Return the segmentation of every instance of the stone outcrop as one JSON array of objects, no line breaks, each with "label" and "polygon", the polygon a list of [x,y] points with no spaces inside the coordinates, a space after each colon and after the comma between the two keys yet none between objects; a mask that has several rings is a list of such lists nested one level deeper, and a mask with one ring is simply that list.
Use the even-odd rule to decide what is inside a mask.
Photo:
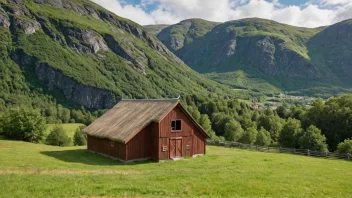
[{"label": "stone outcrop", "polygon": [[35,67],[35,73],[40,81],[41,81],[47,85],[49,89],[57,89],[63,92],[63,93],[68,100],[81,105],[87,108],[96,109],[110,109],[121,99],[110,91],[86,85],[78,82],[68,77],[60,71],[54,68],[42,63],[37,63]]},{"label": "stone outcrop", "polygon": [[84,106],[85,108],[96,109],[109,109],[115,105],[121,98],[112,92],[107,90],[86,85],[71,78],[66,75],[61,71],[45,63],[40,62],[34,58],[18,50],[16,53],[12,55],[12,59],[16,62],[23,67],[35,67],[34,71],[36,76],[42,83],[46,84],[49,90],[57,89],[61,91],[68,100],[80,105]]},{"label": "stone outcrop", "polygon": [[42,27],[41,26],[39,22],[32,20],[25,20],[20,18],[16,18],[15,16],[14,21],[15,26],[16,26],[25,32],[25,34],[30,35],[28,34],[33,34],[38,30]]},{"label": "stone outcrop", "polygon": [[[100,35],[93,31],[89,30],[85,30],[78,28],[73,28],[62,26],[61,25],[60,29],[64,36],[68,46],[72,49],[78,53],[96,53],[101,50],[102,51],[107,51],[108,47],[104,40],[102,39]],[[76,42],[79,41],[81,42]]]},{"label": "stone outcrop", "polygon": [[10,22],[8,18],[4,16],[0,15],[0,26],[4,28],[9,29],[10,25]]}]

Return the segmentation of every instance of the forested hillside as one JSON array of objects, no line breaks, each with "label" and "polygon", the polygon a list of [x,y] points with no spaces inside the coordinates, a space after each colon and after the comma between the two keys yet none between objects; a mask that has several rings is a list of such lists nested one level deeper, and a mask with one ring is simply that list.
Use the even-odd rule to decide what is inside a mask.
[{"label": "forested hillside", "polygon": [[[350,32],[352,27],[350,19],[329,27],[313,28],[306,28],[296,27],[258,18],[252,18],[232,21],[219,24],[198,19],[189,19],[163,29],[156,35],[165,45],[187,64],[197,71],[205,74],[212,79],[234,87],[253,90],[257,89],[265,93],[276,93],[282,91],[289,91],[295,94],[321,96],[326,97],[350,91],[352,81],[350,76],[352,65],[351,37]],[[256,88],[257,83],[261,85]]]},{"label": "forested hillside", "polygon": [[[22,105],[41,109],[42,114],[66,122],[72,118],[78,121],[87,123],[93,119],[89,112],[83,109],[94,110],[110,108],[122,98],[156,98],[173,97],[195,93],[206,96],[211,93],[224,97],[232,94],[230,89],[201,76],[186,65],[172,53],[157,39],[153,35],[149,35],[141,26],[133,22],[115,15],[87,0],[0,0],[0,36],[1,40],[0,79],[0,108],[4,109],[8,107]],[[67,109],[77,109],[79,116],[67,116]],[[101,113],[94,113],[95,117]]]}]

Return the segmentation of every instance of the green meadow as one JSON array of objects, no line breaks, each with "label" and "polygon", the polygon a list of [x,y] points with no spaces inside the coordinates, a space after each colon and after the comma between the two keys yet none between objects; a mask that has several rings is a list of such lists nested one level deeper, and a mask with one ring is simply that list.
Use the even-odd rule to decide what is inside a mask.
[{"label": "green meadow", "polygon": [[0,140],[0,197],[129,197],[281,197],[352,197],[352,162],[340,160],[331,160],[277,153],[265,153],[236,149],[225,148],[213,146],[207,146],[207,154],[203,156],[176,161],[153,162],[149,161],[131,164],[122,164],[116,161],[86,151],[86,147],[57,147],[40,144],[35,144],[17,141]]},{"label": "green meadow", "polygon": [[[72,139],[77,128],[81,127],[79,126],[84,126],[84,124],[78,123],[68,123],[64,124],[58,124],[61,125],[63,127],[69,137]],[[53,129],[56,124],[49,124],[47,125],[46,134],[49,134],[52,129]]]}]

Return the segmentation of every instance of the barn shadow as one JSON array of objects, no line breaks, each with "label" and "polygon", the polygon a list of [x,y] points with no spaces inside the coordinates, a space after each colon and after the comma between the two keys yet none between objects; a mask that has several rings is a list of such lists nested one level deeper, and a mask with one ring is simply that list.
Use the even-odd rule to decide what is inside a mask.
[{"label": "barn shadow", "polygon": [[56,159],[62,161],[70,163],[77,163],[96,166],[117,166],[115,165],[131,166],[135,165],[153,163],[157,163],[157,162],[150,160],[136,162],[130,163],[123,163],[117,160],[107,157],[94,153],[90,152],[85,149],[74,149],[74,150],[52,151],[45,151],[39,152],[42,154]]}]

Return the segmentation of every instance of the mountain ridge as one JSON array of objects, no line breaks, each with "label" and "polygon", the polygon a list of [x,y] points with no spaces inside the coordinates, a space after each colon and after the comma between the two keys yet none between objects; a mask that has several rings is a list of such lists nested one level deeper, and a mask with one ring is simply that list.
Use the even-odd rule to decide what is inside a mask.
[{"label": "mountain ridge", "polygon": [[[226,95],[230,95],[231,90],[225,86],[216,83],[200,75],[187,66],[156,38],[145,31],[143,27],[131,21],[118,16],[89,1],[67,0],[18,0],[14,1],[0,0],[0,35],[4,38],[0,41],[5,44],[1,48],[1,54],[5,63],[1,64],[3,80],[0,84],[7,96],[12,96],[14,92],[18,92],[32,95],[36,92],[43,94],[54,93],[75,104],[90,109],[105,109],[111,107],[122,98],[149,98],[174,97],[181,95],[196,93],[206,95],[212,92]],[[13,75],[10,71],[15,68],[18,72]],[[6,80],[11,78],[18,79],[13,82]],[[11,83],[17,85],[12,87]]]},{"label": "mountain ridge", "polygon": [[[186,37],[192,35],[184,34],[185,30],[179,31],[185,21],[189,23],[194,19],[189,19],[163,29],[157,36],[164,44],[189,66],[201,73],[207,74],[212,73],[212,79],[233,86],[241,86],[249,88],[241,84],[229,83],[228,74],[239,71],[245,72],[249,77],[254,79],[258,78],[270,85],[286,91],[295,92],[299,90],[312,89],[319,87],[324,87],[331,90],[330,95],[336,88],[340,87],[348,91],[351,82],[346,82],[350,77],[343,72],[339,72],[337,69],[333,70],[331,65],[327,64],[325,60],[321,61],[319,58],[328,56],[325,54],[320,55],[312,49],[312,40],[320,35],[319,33],[327,31],[335,25],[313,28],[296,27],[265,19],[255,18],[248,18],[220,23],[214,26],[207,25],[206,33],[198,37],[193,37],[193,40],[184,45],[175,46],[174,43],[183,43],[183,37],[173,35],[179,33]],[[340,60],[352,55],[352,51],[348,50],[338,54],[345,54],[344,56],[340,56]],[[219,80],[223,75],[220,73],[226,73],[227,80]],[[337,24],[344,24],[352,20],[347,20]],[[348,60],[346,67],[352,68]],[[202,23],[212,23],[204,20],[203,19]],[[328,40],[330,38],[324,38],[319,41]],[[315,91],[311,91],[315,94],[319,93]],[[315,46],[320,45],[315,42]]]}]

